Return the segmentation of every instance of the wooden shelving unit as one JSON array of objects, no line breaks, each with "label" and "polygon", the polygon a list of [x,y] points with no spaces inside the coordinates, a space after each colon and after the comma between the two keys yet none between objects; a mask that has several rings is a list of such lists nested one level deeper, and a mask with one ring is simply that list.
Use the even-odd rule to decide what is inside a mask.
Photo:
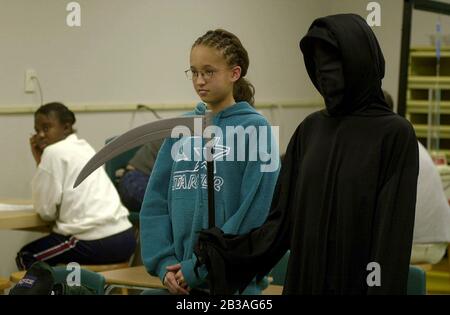
[{"label": "wooden shelving unit", "polygon": [[415,129],[417,137],[422,144],[427,145],[429,102],[429,89],[435,89],[437,85],[441,90],[440,117],[440,152],[447,156],[447,161],[450,161],[450,47],[446,46],[441,48],[440,71],[440,76],[437,78],[436,69],[436,56],[435,47],[415,47],[411,49],[410,54],[408,79],[406,118],[411,121]]}]

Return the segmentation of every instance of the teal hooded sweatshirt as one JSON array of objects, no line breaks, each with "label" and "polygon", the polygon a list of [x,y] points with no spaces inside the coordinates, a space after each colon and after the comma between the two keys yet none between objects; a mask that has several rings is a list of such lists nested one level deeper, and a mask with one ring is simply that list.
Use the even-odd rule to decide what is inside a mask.
[{"label": "teal hooded sweatshirt", "polygon": [[[185,280],[190,288],[204,289],[208,287],[205,280],[207,272],[205,267],[200,268],[199,277],[195,274],[194,269],[197,259],[193,251],[200,230],[208,227],[208,202],[205,158],[202,153],[203,139],[185,136],[166,139],[159,152],[146,191],[140,214],[141,248],[144,265],[150,274],[158,277],[163,281],[168,266],[180,263]],[[221,130],[222,135],[218,134],[214,139],[215,174],[214,179],[215,205],[215,222],[225,233],[243,234],[263,224],[268,214],[279,171],[279,153],[268,121],[246,102],[239,102],[214,115],[213,124]],[[245,289],[244,294],[260,294],[261,288],[254,281]],[[199,102],[194,111],[186,115],[205,115],[206,105]],[[235,132],[239,129],[245,133]]]}]

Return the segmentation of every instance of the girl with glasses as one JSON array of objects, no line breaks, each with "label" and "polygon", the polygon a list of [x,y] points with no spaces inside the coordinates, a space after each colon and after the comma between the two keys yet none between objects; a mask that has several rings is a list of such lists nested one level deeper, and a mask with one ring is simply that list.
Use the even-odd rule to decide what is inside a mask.
[{"label": "girl with glasses", "polygon": [[[214,115],[213,124],[220,129],[222,135],[213,138],[215,171],[214,178],[215,208],[215,222],[224,232],[236,234],[245,233],[261,225],[267,216],[278,174],[278,152],[276,147],[271,147],[272,137],[270,126],[267,120],[253,108],[254,98],[254,88],[245,78],[249,65],[249,58],[247,52],[237,37],[228,31],[219,30],[209,31],[194,42],[190,56],[190,69],[185,72],[201,100],[191,115],[204,115],[207,109],[212,111]],[[203,144],[197,146],[192,136],[179,139],[167,138],[158,155],[146,192],[140,214],[143,262],[150,274],[159,276],[170,294],[187,294],[208,293],[208,285],[206,281],[206,268],[200,268],[198,273],[193,272],[197,261],[193,252],[199,231],[208,227],[208,197],[206,183],[206,162],[203,156]],[[265,127],[268,133],[268,150],[277,166],[270,172],[261,171],[263,163],[259,156],[255,161],[248,158],[256,148],[252,146],[250,138],[259,138],[259,127]],[[253,280],[243,293],[256,294],[261,293],[261,286]],[[226,127],[240,127],[249,132],[240,137]],[[245,160],[237,160],[238,150],[245,150]],[[182,144],[176,155],[172,156],[172,147],[176,144]],[[186,155],[187,148],[192,149],[190,157]]]}]

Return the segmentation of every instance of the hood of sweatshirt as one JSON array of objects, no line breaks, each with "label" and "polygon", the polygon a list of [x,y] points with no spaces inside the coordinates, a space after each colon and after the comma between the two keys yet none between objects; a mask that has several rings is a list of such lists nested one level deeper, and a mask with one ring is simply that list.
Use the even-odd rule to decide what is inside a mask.
[{"label": "hood of sweatshirt", "polygon": [[[239,116],[252,114],[256,114],[262,116],[261,114],[257,112],[255,108],[248,103],[244,101],[245,102],[238,102],[231,106],[226,108],[215,115],[214,119],[217,120],[224,118],[229,118],[235,116]],[[195,108],[194,113],[196,115],[204,115],[207,109],[207,105],[204,103],[198,103]],[[235,117],[238,118],[240,117]]]}]

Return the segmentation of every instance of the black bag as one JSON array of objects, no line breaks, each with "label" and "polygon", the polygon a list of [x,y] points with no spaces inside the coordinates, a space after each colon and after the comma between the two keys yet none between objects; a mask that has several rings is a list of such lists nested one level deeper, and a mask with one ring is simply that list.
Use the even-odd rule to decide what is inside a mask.
[{"label": "black bag", "polygon": [[39,261],[33,264],[22,279],[10,290],[9,295],[51,295],[54,283],[54,279],[53,270],[48,264]]},{"label": "black bag", "polygon": [[47,263],[40,261],[34,263],[19,282],[10,290],[9,295],[91,295],[96,293],[93,290],[85,286],[70,286],[65,283],[55,283],[54,269]]}]

